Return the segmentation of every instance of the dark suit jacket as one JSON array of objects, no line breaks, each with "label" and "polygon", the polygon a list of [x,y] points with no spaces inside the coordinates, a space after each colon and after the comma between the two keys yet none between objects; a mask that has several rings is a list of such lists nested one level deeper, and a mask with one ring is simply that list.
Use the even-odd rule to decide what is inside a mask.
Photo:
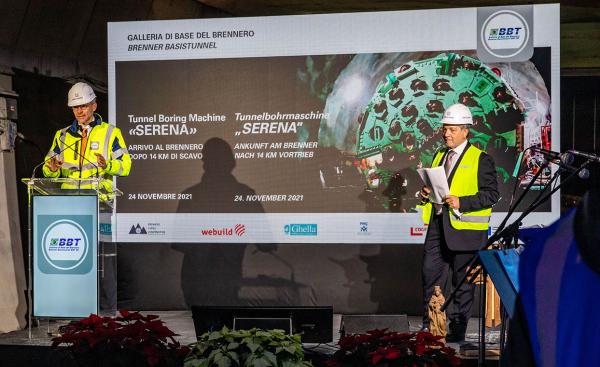
[{"label": "dark suit jacket", "polygon": [[[494,162],[492,157],[486,153],[482,153],[479,158],[478,173],[478,191],[475,195],[459,197],[460,203],[459,212],[467,212],[492,207],[499,199],[499,195],[497,179],[497,175]],[[454,251],[474,251],[480,248],[484,244],[487,239],[487,231],[457,230],[451,227],[448,210],[442,210],[444,235],[448,248]],[[467,143],[467,145],[456,163],[448,179],[449,186],[451,185],[455,172],[471,143]]]}]

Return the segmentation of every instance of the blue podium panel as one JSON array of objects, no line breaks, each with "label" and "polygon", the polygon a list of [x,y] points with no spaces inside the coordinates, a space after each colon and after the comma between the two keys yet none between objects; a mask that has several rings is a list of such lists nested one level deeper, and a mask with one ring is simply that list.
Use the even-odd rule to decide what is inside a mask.
[{"label": "blue podium panel", "polygon": [[478,254],[483,265],[490,276],[504,306],[511,317],[514,315],[519,287],[518,276],[519,255],[513,248],[506,250],[487,250],[479,251]]},{"label": "blue podium panel", "polygon": [[33,315],[37,317],[80,318],[88,316],[92,313],[98,313],[98,273],[97,268],[98,232],[98,212],[97,195],[85,195],[83,196],[33,196],[33,203]]}]

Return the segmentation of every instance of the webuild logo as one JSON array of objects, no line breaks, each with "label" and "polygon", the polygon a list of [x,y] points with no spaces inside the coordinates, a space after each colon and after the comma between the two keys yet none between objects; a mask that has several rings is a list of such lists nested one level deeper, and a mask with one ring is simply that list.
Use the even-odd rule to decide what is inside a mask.
[{"label": "webuild logo", "polygon": [[533,39],[532,35],[533,25],[533,7],[529,5],[524,6],[500,7],[492,7],[478,8],[477,13],[478,37],[477,52],[480,59],[485,62],[527,61],[533,56]]},{"label": "webuild logo", "polygon": [[69,216],[69,219],[58,216],[42,216],[38,216],[38,233],[43,233],[39,244],[38,249],[42,256],[38,256],[38,266],[43,273],[51,274],[68,272],[78,274],[83,274],[87,273],[91,270],[93,262],[90,249],[91,246],[90,239],[91,224],[92,216]]},{"label": "webuild logo", "polygon": [[215,228],[201,229],[201,234],[204,236],[225,236],[230,237],[234,235],[240,237],[244,235],[246,231],[246,228],[244,224],[236,224],[233,228],[231,227]]},{"label": "webuild logo", "polygon": [[317,224],[286,224],[284,227],[284,233],[288,235],[295,236],[317,236],[318,233],[317,228]]}]

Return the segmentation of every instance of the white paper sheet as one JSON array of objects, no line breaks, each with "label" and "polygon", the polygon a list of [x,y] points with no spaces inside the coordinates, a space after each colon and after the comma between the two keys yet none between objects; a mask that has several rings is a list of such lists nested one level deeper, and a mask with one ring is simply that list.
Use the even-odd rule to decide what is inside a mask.
[{"label": "white paper sheet", "polygon": [[437,204],[443,204],[443,198],[449,194],[449,188],[444,168],[441,166],[431,168],[421,168],[416,170],[425,184],[425,186],[429,187],[432,191],[429,197],[430,202]]},{"label": "white paper sheet", "polygon": [[[417,169],[417,171],[425,185],[431,189],[429,197],[430,202],[437,204],[444,204],[444,197],[450,194],[448,183],[444,168],[441,166],[431,168],[423,168]],[[461,214],[458,210],[452,209],[453,214],[458,218],[460,218]]]}]

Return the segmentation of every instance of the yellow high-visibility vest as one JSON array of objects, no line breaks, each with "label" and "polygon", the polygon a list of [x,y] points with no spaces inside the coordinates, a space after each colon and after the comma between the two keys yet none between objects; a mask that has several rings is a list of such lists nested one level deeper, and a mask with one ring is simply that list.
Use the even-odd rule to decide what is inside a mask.
[{"label": "yellow high-visibility vest", "polygon": [[[479,158],[482,152],[481,150],[472,145],[469,145],[460,161],[458,161],[450,187],[450,194],[458,197],[475,195],[478,191],[478,172]],[[459,218],[450,210],[449,215],[451,225],[454,229],[461,230],[488,230],[492,208],[486,208],[468,212],[462,212]],[[419,206],[422,210],[422,218],[425,224],[429,224],[432,213],[432,204],[429,202]],[[436,167],[440,165],[443,157],[448,149],[445,148],[438,151],[434,157],[431,167]],[[443,210],[449,210],[445,205]]]},{"label": "yellow high-visibility vest", "polygon": [[[131,160],[121,133],[119,129],[103,121],[96,115],[85,147],[85,151],[81,153],[81,136],[78,131],[76,122],[69,126],[56,132],[50,150],[46,156],[45,161],[56,155],[63,163],[59,170],[53,172],[45,164],[42,169],[45,177],[58,178],[92,178],[97,176],[103,179],[103,186],[107,188],[112,187],[112,176],[127,176],[131,168]],[[98,166],[95,152],[103,155],[107,162],[107,166],[104,170]],[[63,184],[64,189],[81,189],[86,187],[71,187],[67,184]],[[86,158],[81,159],[81,155]]]}]

